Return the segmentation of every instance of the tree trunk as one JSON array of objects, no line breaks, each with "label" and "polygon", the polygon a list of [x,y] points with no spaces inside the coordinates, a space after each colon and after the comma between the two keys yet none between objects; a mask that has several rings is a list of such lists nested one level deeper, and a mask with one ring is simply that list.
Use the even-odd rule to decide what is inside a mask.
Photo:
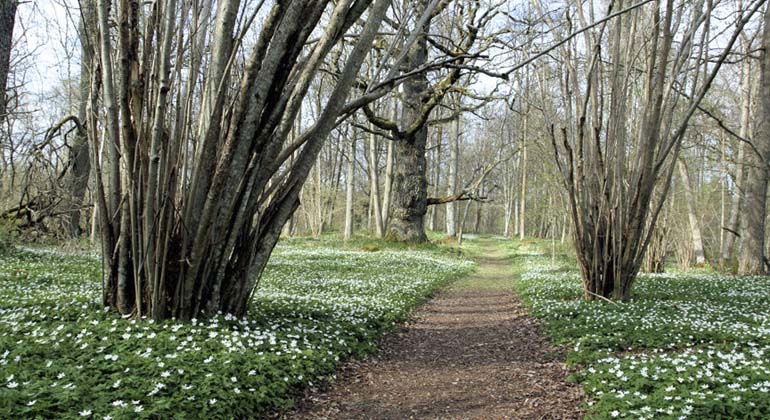
[{"label": "tree trunk", "polygon": [[504,223],[503,236],[509,239],[512,235],[512,231],[511,226],[514,218],[515,206],[515,189],[513,183],[515,178],[515,174],[512,163],[510,161],[506,163],[503,189],[504,195]]},{"label": "tree trunk", "polygon": [[[452,123],[452,130],[449,147],[450,151],[448,172],[447,189],[447,195],[455,195],[457,192],[459,161],[460,124],[460,115]],[[454,202],[450,202],[446,204],[446,234],[450,237],[455,237],[457,233],[457,210],[458,203]]]},{"label": "tree trunk", "polygon": [[685,192],[685,196],[693,251],[694,261],[696,265],[701,266],[706,263],[703,239],[701,232],[699,219],[696,213],[697,205],[690,178],[688,169],[682,160],[678,161],[679,170]]},{"label": "tree trunk", "polygon": [[427,211],[427,189],[425,147],[427,128],[423,127],[410,141],[396,141],[395,146],[395,155],[398,165],[394,173],[394,191],[392,203],[393,207],[388,232],[388,239],[405,242],[427,242],[424,226],[424,217]]},{"label": "tree trunk", "polygon": [[513,237],[514,237],[518,236],[519,228],[519,200],[514,200],[513,205]]},{"label": "tree trunk", "polygon": [[[482,206],[480,202],[476,202],[475,216],[473,226],[473,233],[480,233],[482,214]],[[484,196],[484,188],[482,183],[480,190],[480,195]]]},{"label": "tree trunk", "polygon": [[[746,145],[744,141],[739,141],[738,152],[734,183],[735,186],[731,200],[730,212],[727,224],[727,229],[721,251],[721,263],[724,265],[732,256],[735,243],[737,238],[736,233],[741,231],[740,222],[740,218],[743,202],[747,171],[745,167],[745,157]],[[741,125],[739,135],[744,138],[751,137],[751,117],[752,93],[751,60],[745,60],[742,69],[742,81],[741,92],[742,96],[741,107]]]},{"label": "tree trunk", "polygon": [[397,122],[377,117],[369,107],[364,110],[370,122],[391,133],[396,141],[395,150],[397,170],[395,169],[392,223],[388,230],[388,237],[393,240],[406,241],[427,241],[424,229],[424,218],[427,212],[426,150],[428,120],[431,113],[454,87],[463,75],[462,63],[478,38],[478,28],[486,24],[493,14],[477,14],[480,2],[470,2],[468,9],[456,8],[461,13],[469,19],[465,26],[470,30],[464,33],[461,44],[454,47],[465,52],[457,56],[452,68],[438,81],[429,87],[427,73],[417,71],[427,65],[428,49],[427,39],[432,18],[437,7],[445,8],[448,2],[416,0],[403,3],[413,11],[412,15],[416,18],[412,37],[415,41],[406,50],[404,67],[390,67],[414,74],[404,81],[403,88],[401,118]]},{"label": "tree trunk", "polygon": [[354,130],[348,146],[347,154],[346,173],[346,205],[345,216],[344,239],[347,240],[351,239],[353,232],[353,203],[353,195],[355,171],[355,148],[357,132]]},{"label": "tree trunk", "polygon": [[[97,174],[104,253],[109,270],[105,277],[104,304],[136,317],[147,315],[159,320],[174,317],[183,320],[220,313],[243,316],[284,224],[298,207],[300,193],[329,133],[334,130],[363,61],[369,52],[391,2],[387,0],[362,0],[274,2],[263,21],[257,44],[243,48],[247,61],[239,67],[238,80],[224,74],[221,80],[204,79],[204,91],[216,92],[216,102],[227,100],[227,111],[209,121],[209,130],[193,139],[167,134],[169,121],[175,121],[174,106],[163,107],[164,94],[172,101],[180,83],[168,83],[165,61],[169,60],[171,35],[186,28],[175,28],[174,17],[178,15],[175,0],[159,2],[158,24],[163,23],[138,51],[146,53],[140,63],[132,60],[132,42],[142,38],[125,21],[126,13],[138,10],[139,1],[121,0],[118,27],[110,26],[109,0],[99,0],[99,24],[104,105],[108,111],[106,140],[121,161],[118,182],[108,182],[110,206],[101,190],[103,178]],[[312,82],[329,52],[367,11],[367,18],[346,58],[322,109],[311,126],[297,140],[301,146],[286,147],[287,136]],[[191,146],[199,147],[190,169],[194,176],[189,185],[179,179],[181,152]],[[112,77],[111,41],[118,30],[119,77]],[[131,87],[148,82],[145,99]],[[240,0],[220,0],[219,5],[240,8]],[[215,37],[233,38],[231,31],[215,31]],[[285,165],[294,151],[299,152],[292,166]],[[321,35],[309,48],[308,40],[312,33]],[[176,57],[175,66],[187,66],[183,57]],[[218,13],[216,25],[222,25],[227,16]],[[145,148],[134,155],[130,155],[136,143]],[[144,245],[151,243],[154,250],[151,256]],[[228,43],[221,39],[213,41],[214,46]],[[155,201],[148,199],[154,186]],[[213,47],[213,58],[221,53]],[[107,176],[112,178],[113,161]],[[322,20],[326,27],[317,32]]]},{"label": "tree trunk", "polygon": [[[443,135],[443,126],[440,125],[437,129],[436,135],[435,152],[433,162],[433,186],[434,196],[439,196],[440,192],[441,158],[441,150]],[[436,231],[436,226],[438,214],[438,206],[432,206],[429,210],[429,224],[428,229],[432,231]]]},{"label": "tree trunk", "polygon": [[[394,146],[393,141],[388,140],[387,143],[386,162],[384,188],[381,208],[383,229],[386,230],[388,225],[390,214],[391,204],[393,189],[393,174],[395,162],[394,153]],[[393,119],[396,121],[398,109],[397,103],[394,100],[393,109]]]},{"label": "tree trunk", "polygon": [[567,216],[566,212],[563,216],[562,228],[560,240],[560,243],[563,244],[566,242],[568,227],[568,223]]},{"label": "tree trunk", "polygon": [[70,149],[69,163],[70,167],[67,173],[65,184],[70,198],[68,202],[70,209],[63,217],[63,223],[66,231],[72,238],[81,234],[81,208],[88,184],[88,180],[91,170],[87,129],[82,124],[86,123],[88,117],[87,111],[92,75],[92,68],[94,64],[94,47],[92,43],[90,34],[96,29],[96,18],[93,0],[83,0],[81,4],[81,20],[79,30],[79,35],[81,46],[81,62],[80,67],[78,120],[81,125],[77,129],[76,135]]},{"label": "tree trunk", "polygon": [[471,200],[468,200],[463,207],[462,214],[460,218],[456,236],[458,245],[462,245],[463,241],[464,226],[466,222],[469,209],[472,202]]},{"label": "tree trunk", "polygon": [[766,274],[765,240],[766,198],[768,182],[768,158],[770,154],[770,9],[765,12],[762,46],[760,53],[760,79],[753,142],[757,150],[750,153],[747,159],[749,163],[745,193],[746,209],[745,214],[746,218],[742,241],[742,251],[739,258],[738,272],[743,275]]},{"label": "tree trunk", "polygon": [[505,208],[504,213],[504,217],[503,236],[509,239],[510,235],[510,227],[512,216],[513,208],[513,204],[512,200],[506,199],[504,204]]},{"label": "tree trunk", "polygon": [[0,0],[0,125],[4,122],[7,116],[7,101],[6,96],[7,82],[10,69],[10,55],[13,42],[13,35],[15,23],[15,17],[18,4],[17,0]]},{"label": "tree trunk", "polygon": [[[407,137],[398,139],[395,145],[395,154],[397,166],[394,172],[392,206],[392,213],[387,236],[390,240],[410,242],[427,242],[424,226],[424,220],[427,210],[426,148],[428,129],[426,124],[418,122],[426,116],[423,109],[425,96],[428,89],[428,82],[426,73],[420,73],[406,80],[403,86],[403,97],[400,127],[411,127],[417,122],[416,130],[409,129]],[[409,49],[407,55],[406,72],[422,67],[427,61],[428,47],[427,35],[431,20],[427,20],[422,28],[416,28],[419,32],[417,39]],[[428,5],[426,0],[417,0],[411,3],[416,16],[422,16]]]},{"label": "tree trunk", "polygon": [[[527,185],[527,146],[524,142],[522,145],[521,170],[521,185],[518,215],[519,229],[518,227],[519,239],[523,240],[525,236],[525,211],[526,207]],[[525,115],[525,121],[524,125],[525,129],[525,134],[526,136],[527,124],[527,118]]]},{"label": "tree trunk", "polygon": [[641,267],[641,271],[652,273],[662,273],[665,269],[665,261],[667,254],[667,242],[668,230],[666,224],[666,216],[660,221],[658,222],[653,233],[646,253],[645,253]]},{"label": "tree trunk", "polygon": [[378,153],[377,136],[373,133],[369,133],[369,173],[371,201],[373,206],[372,213],[374,221],[375,233],[378,239],[384,237],[384,230],[379,188],[379,183],[378,164],[377,157]]},{"label": "tree trunk", "polygon": [[342,177],[343,167],[343,161],[342,157],[343,153],[341,145],[337,145],[333,154],[333,180],[330,193],[326,200],[325,213],[325,226],[330,229],[334,229],[334,215],[337,202],[337,195],[339,191],[340,182]]}]

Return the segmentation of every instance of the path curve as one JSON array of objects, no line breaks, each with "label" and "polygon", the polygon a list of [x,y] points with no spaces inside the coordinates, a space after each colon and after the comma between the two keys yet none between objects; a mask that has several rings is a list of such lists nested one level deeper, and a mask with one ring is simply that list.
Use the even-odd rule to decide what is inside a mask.
[{"label": "path curve", "polygon": [[537,324],[526,312],[511,288],[514,276],[510,256],[502,253],[492,241],[480,240],[481,251],[476,272],[454,284],[416,311],[413,321],[384,339],[379,352],[366,360],[350,362],[342,371],[337,382],[328,389],[319,393],[310,392],[300,402],[297,410],[286,415],[285,419],[573,419],[583,416],[580,408],[583,398],[578,386],[567,382],[568,370],[562,362],[564,354],[544,337]]}]

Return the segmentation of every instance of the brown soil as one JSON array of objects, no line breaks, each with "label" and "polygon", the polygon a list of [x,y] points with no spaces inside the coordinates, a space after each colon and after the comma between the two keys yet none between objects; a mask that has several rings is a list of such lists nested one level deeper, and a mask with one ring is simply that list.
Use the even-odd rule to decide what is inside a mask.
[{"label": "brown soil", "polygon": [[567,382],[568,370],[562,362],[562,352],[548,342],[534,319],[529,316],[511,289],[513,274],[510,263],[493,249],[483,246],[486,256],[480,259],[477,272],[444,291],[416,312],[414,320],[383,340],[380,352],[367,360],[350,362],[342,369],[335,384],[323,391],[311,390],[299,403],[297,410],[286,415],[286,419],[570,419],[582,417],[581,405],[584,400],[578,386]]}]

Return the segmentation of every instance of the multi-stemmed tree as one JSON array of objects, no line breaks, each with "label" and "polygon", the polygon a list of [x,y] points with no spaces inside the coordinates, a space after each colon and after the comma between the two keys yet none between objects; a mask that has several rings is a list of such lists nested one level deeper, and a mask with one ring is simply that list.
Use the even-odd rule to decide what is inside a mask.
[{"label": "multi-stemmed tree", "polygon": [[711,85],[716,75],[747,22],[761,7],[762,1],[751,2],[740,12],[734,31],[726,37],[723,49],[716,59],[710,56],[705,43],[712,14],[712,2],[643,1],[636,3],[621,0],[610,2],[606,19],[593,23],[587,23],[582,3],[572,3],[570,8],[585,28],[582,48],[575,41],[567,42],[561,50],[562,62],[558,69],[565,112],[563,128],[556,128],[556,116],[551,126],[552,145],[568,193],[574,227],[574,241],[587,299],[624,299],[630,296],[631,289],[654,231],[655,224],[667,194],[688,122]]},{"label": "multi-stemmed tree", "polygon": [[[369,97],[346,101],[391,2],[387,0],[300,0],[248,3],[237,0],[219,0],[215,14],[204,5],[167,0],[147,4],[136,0],[117,0],[98,0],[98,73],[92,82],[89,125],[93,156],[98,156],[97,116],[104,115],[106,165],[94,160],[105,269],[103,302],[126,315],[184,319],[220,312],[242,316],[284,224],[297,207],[300,190],[328,133],[338,124],[340,116],[384,94],[393,83],[373,84]],[[345,57],[324,106],[314,122],[288,145],[287,139],[310,85],[332,50]],[[215,15],[211,43],[206,41],[210,15]],[[247,41],[256,27],[256,40]]]}]

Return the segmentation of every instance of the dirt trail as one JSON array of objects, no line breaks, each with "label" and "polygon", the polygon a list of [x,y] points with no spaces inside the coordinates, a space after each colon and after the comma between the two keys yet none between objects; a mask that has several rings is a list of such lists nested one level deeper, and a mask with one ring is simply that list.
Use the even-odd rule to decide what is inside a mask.
[{"label": "dirt trail", "polygon": [[510,258],[496,247],[494,242],[481,240],[478,270],[445,290],[417,311],[413,321],[384,339],[380,352],[365,361],[353,362],[343,369],[336,384],[321,393],[311,393],[300,402],[298,410],[288,415],[287,419],[568,419],[581,417],[580,405],[583,399],[578,387],[565,381],[569,372],[562,362],[563,356],[542,334],[536,322],[527,314],[511,288],[514,275]]}]

